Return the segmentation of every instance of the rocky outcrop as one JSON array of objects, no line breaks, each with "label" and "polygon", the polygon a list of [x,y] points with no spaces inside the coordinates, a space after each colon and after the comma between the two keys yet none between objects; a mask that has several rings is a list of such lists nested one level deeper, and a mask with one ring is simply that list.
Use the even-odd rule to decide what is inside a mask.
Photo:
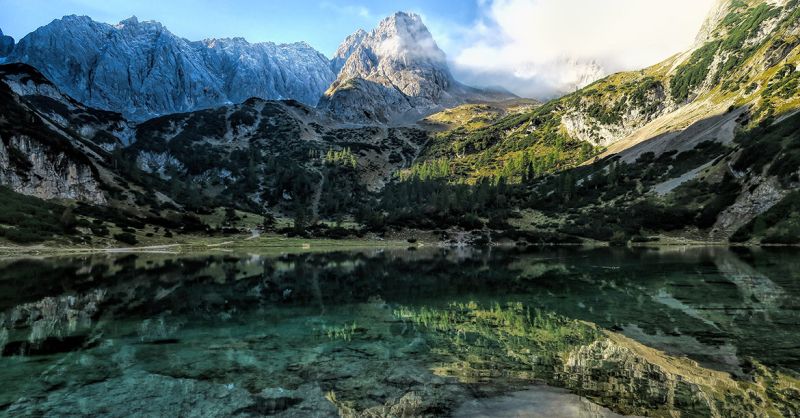
[{"label": "rocky outcrop", "polygon": [[781,201],[788,193],[774,177],[764,178],[760,176],[753,176],[745,186],[743,191],[732,205],[720,214],[716,223],[710,234],[713,239],[728,239],[740,228],[756,217],[764,213]]},{"label": "rocky outcrop", "polygon": [[87,17],[67,16],[43,27],[24,37],[6,61],[27,63],[38,69],[62,90],[80,102],[93,107],[120,112],[136,119],[144,119],[158,115],[214,107],[255,97],[270,99],[295,99],[313,106],[334,78],[329,62],[323,55],[304,43],[281,45],[271,43],[251,44],[243,39],[216,39],[194,42],[177,37],[157,22],[140,22],[134,17],[113,25],[96,22]]},{"label": "rocky outcrop", "polygon": [[352,78],[337,87],[335,92],[329,97],[324,97],[321,102],[321,106],[339,119],[347,121],[375,121],[386,122],[401,115],[407,115],[411,120],[415,117],[423,116],[424,111],[414,113],[415,107],[410,98],[395,88],[372,81],[359,78]]},{"label": "rocky outcrop", "polygon": [[4,35],[0,28],[0,60],[7,56],[13,51],[15,44],[14,37]]},{"label": "rocky outcrop", "polygon": [[65,153],[54,151],[45,145],[25,136],[19,136],[0,140],[0,183],[10,188],[16,192],[45,199],[55,199],[53,198],[84,200],[99,204],[105,203],[106,199],[100,188],[100,184],[89,164],[84,164],[72,159]]},{"label": "rocky outcrop", "polygon": [[[672,110],[676,107],[668,98],[662,84],[652,81],[644,81],[638,93],[621,94],[615,97],[610,97],[607,105],[602,97],[599,101],[594,95],[579,98],[573,102],[572,106],[566,107],[561,119],[562,126],[570,137],[602,147],[608,146],[632,134],[656,118]],[[603,109],[601,116],[596,109]]]},{"label": "rocky outcrop", "polygon": [[369,34],[362,29],[360,29],[347,37],[339,47],[331,61],[331,68],[334,73],[338,75],[339,74],[349,58],[362,43]]},{"label": "rocky outcrop", "polygon": [[64,95],[32,67],[22,64],[0,65],[0,183],[19,193],[46,199],[73,199],[99,204],[107,203],[107,197],[102,189],[103,173],[110,159],[109,151],[121,147],[130,140],[131,126],[118,114],[88,108]]}]

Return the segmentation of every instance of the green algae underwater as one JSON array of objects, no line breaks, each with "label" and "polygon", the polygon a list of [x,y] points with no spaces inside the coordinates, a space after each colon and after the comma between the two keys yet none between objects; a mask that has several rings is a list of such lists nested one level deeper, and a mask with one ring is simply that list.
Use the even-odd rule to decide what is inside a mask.
[{"label": "green algae underwater", "polygon": [[795,249],[696,248],[471,250],[465,249],[381,250],[275,255],[230,252],[204,256],[153,254],[0,259],[0,382],[0,416],[170,416],[389,417],[446,416],[614,417],[621,416],[691,417],[797,417],[800,411],[800,260]]}]

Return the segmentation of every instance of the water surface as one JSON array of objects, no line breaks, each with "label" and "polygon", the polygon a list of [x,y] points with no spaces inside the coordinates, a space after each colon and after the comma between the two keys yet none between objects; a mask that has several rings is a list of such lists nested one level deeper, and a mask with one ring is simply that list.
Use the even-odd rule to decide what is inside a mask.
[{"label": "water surface", "polygon": [[601,249],[371,251],[273,256],[244,253],[194,256],[156,254],[87,256],[79,258],[9,259],[0,261],[0,383],[0,412],[9,416],[483,416],[599,416],[644,415],[792,416],[800,398],[800,263],[797,251],[709,248]]}]

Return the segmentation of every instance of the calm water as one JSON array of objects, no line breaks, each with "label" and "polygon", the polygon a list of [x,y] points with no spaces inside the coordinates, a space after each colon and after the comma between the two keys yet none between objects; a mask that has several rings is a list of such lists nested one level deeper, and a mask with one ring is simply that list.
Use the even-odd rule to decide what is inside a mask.
[{"label": "calm water", "polygon": [[608,249],[558,249],[527,251],[389,251],[271,256],[241,253],[198,257],[157,254],[41,259],[0,260],[0,413],[9,416],[538,416],[597,416],[682,414],[686,416],[796,416],[800,393],[800,254],[793,250],[732,250],[716,248],[648,250]]}]

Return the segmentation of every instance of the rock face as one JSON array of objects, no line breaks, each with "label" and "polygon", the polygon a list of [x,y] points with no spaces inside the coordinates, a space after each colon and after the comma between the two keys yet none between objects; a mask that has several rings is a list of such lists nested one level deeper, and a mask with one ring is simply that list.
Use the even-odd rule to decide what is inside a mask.
[{"label": "rock face", "polygon": [[13,51],[15,43],[13,37],[4,35],[0,28],[0,59],[1,59],[9,55]]},{"label": "rock face", "polygon": [[131,129],[127,122],[118,114],[90,109],[66,96],[34,69],[24,64],[9,64],[0,66],[0,145],[0,183],[19,193],[46,199],[73,199],[99,204],[106,204],[108,200],[103,190],[103,174],[108,172],[109,151],[130,141]]},{"label": "rock face", "polygon": [[332,60],[331,61],[331,69],[335,74],[339,74],[342,70],[350,56],[351,56],[362,43],[369,34],[362,29],[360,29],[347,37],[339,47]]},{"label": "rock face", "polygon": [[377,28],[368,33],[360,30],[348,37],[338,50],[330,66],[339,73],[337,79],[326,92],[319,106],[329,110],[334,116],[351,121],[376,121],[385,122],[395,120],[416,119],[444,106],[453,106],[471,99],[490,99],[491,94],[466,87],[455,81],[448,67],[445,56],[418,15],[400,12],[381,21]]},{"label": "rock face", "polygon": [[99,188],[99,184],[92,171],[91,166],[72,159],[65,153],[57,152],[43,144],[25,136],[19,136],[0,141],[0,183],[19,193],[30,195],[46,199],[61,198],[91,201],[97,203],[105,203],[106,199]]},{"label": "rock face", "polygon": [[144,119],[158,115],[218,106],[255,97],[270,99],[292,98],[313,106],[334,78],[329,62],[323,55],[304,43],[281,45],[270,43],[251,44],[240,38],[191,42],[174,35],[158,22],[140,22],[134,17],[113,26],[93,21],[89,17],[67,16],[38,29],[22,39],[7,61],[27,63],[35,67],[73,98],[92,107],[120,112],[135,119]]}]

